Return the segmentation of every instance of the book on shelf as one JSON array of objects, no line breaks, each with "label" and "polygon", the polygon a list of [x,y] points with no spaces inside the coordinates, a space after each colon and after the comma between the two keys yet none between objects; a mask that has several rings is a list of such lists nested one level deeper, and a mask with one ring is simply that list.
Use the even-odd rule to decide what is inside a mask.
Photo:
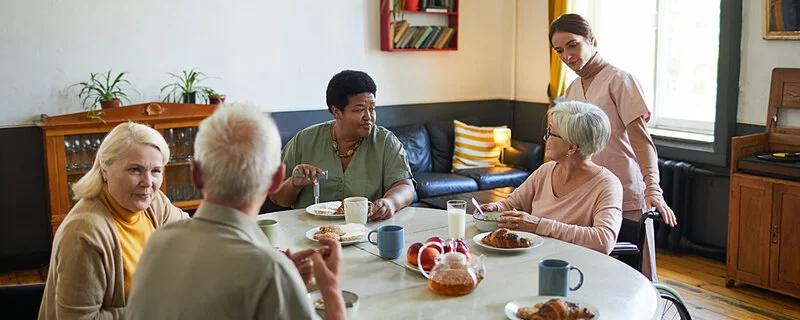
[{"label": "book on shelf", "polygon": [[421,36],[418,38],[413,47],[418,50],[422,44],[430,34],[434,27],[430,26],[426,26]]},{"label": "book on shelf", "polygon": [[402,20],[398,22],[397,21],[393,31],[394,29],[393,44],[395,44],[396,45],[401,39],[404,34],[407,30],[409,26],[409,24],[407,20]]},{"label": "book on shelf", "polygon": [[399,42],[395,44],[395,48],[403,48],[409,42],[410,38],[414,36],[417,31],[418,28],[415,26],[409,26],[407,30],[401,38]]},{"label": "book on shelf", "polygon": [[446,8],[433,7],[429,7],[425,9],[425,12],[431,12],[444,13],[448,12],[448,9]]},{"label": "book on shelf", "polygon": [[451,42],[455,37],[457,31],[454,29],[452,33],[448,36],[447,40],[446,40],[444,45],[443,48],[450,48],[451,46]]},{"label": "book on shelf", "polygon": [[422,48],[432,48],[432,44],[436,41],[441,32],[445,27],[441,26],[432,26],[433,30],[427,38],[423,43],[421,47]]},{"label": "book on shelf", "polygon": [[447,27],[443,32],[439,38],[437,40],[434,45],[434,48],[439,49],[443,48],[448,39],[452,34],[455,30],[453,28]]}]

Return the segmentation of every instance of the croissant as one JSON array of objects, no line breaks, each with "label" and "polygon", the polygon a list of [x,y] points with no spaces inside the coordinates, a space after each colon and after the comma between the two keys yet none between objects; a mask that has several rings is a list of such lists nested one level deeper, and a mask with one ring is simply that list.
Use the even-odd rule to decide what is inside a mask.
[{"label": "croissant", "polygon": [[533,244],[530,239],[520,237],[516,234],[510,232],[510,230],[504,228],[500,228],[493,231],[489,234],[482,238],[482,242],[488,245],[498,248],[525,248],[529,247]]},{"label": "croissant", "polygon": [[[551,299],[543,304],[530,308],[520,308],[516,315],[522,319],[531,320],[564,320],[587,319],[592,319],[595,315],[585,307],[581,306],[577,304],[560,299]],[[538,309],[534,313],[534,309]]]}]

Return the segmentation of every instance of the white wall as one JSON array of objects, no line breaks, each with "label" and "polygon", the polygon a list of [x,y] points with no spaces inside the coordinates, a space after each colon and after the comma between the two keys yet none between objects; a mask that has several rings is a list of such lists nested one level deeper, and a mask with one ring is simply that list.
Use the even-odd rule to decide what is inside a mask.
[{"label": "white wall", "polygon": [[166,73],[195,68],[217,78],[204,83],[226,93],[230,100],[256,102],[266,111],[325,109],[325,87],[332,74],[347,68],[365,70],[378,83],[378,102],[382,105],[429,102],[511,98],[514,77],[513,52],[515,0],[463,0],[460,5],[459,50],[454,52],[389,53],[379,51],[378,14],[379,0],[343,0],[331,1],[309,0],[147,0],[131,1],[99,0],[9,0],[0,12],[0,95],[5,101],[0,107],[0,126],[30,123],[41,114],[55,115],[83,111],[70,85],[86,79],[89,73],[108,70],[131,72],[129,79],[141,94],[132,96],[133,103],[159,100],[159,88],[170,81]]},{"label": "white wall", "polygon": [[514,99],[520,101],[544,103],[549,103],[547,92],[547,87],[549,83],[549,56],[550,48],[548,38],[549,33],[548,0],[519,0],[518,5],[516,30],[517,34],[515,55],[515,94]]},{"label": "white wall", "polygon": [[[737,121],[741,123],[765,125],[767,111],[772,69],[778,67],[800,68],[800,41],[768,40],[763,40],[762,19],[763,1],[743,1],[743,17],[740,87]],[[800,125],[800,117],[792,117],[792,124]]]}]

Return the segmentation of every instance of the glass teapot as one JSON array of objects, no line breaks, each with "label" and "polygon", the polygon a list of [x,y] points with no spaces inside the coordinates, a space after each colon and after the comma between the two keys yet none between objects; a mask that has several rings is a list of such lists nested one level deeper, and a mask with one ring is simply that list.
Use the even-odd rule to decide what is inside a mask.
[{"label": "glass teapot", "polygon": [[[471,293],[483,279],[485,274],[485,268],[484,263],[485,257],[481,254],[474,262],[469,262],[467,256],[462,253],[454,251],[438,255],[435,260],[435,264],[430,273],[426,272],[422,267],[422,253],[418,257],[418,266],[420,266],[420,271],[428,280],[429,286],[432,291],[438,294],[448,296],[462,296]],[[427,246],[439,244],[433,243],[426,243],[420,250],[421,253]]]}]

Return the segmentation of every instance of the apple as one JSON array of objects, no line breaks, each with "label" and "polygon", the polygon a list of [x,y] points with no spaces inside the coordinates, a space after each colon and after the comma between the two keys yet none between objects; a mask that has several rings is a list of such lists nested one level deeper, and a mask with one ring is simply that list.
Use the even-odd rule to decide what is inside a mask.
[{"label": "apple", "polygon": [[427,247],[419,253],[420,266],[423,270],[428,271],[432,270],[435,264],[436,259],[440,253],[437,247],[433,246]]},{"label": "apple", "polygon": [[436,243],[439,245],[439,252],[442,253],[443,253],[445,248],[447,247],[447,243],[441,237],[435,236],[433,237],[431,237],[426,240],[426,244],[431,242]]},{"label": "apple", "polygon": [[450,242],[446,242],[444,246],[444,252],[446,253],[453,252],[455,248],[455,244]]},{"label": "apple", "polygon": [[457,241],[453,244],[455,245],[454,251],[457,252],[461,253],[465,255],[468,261],[471,261],[471,253],[469,248],[467,244],[462,240],[455,240]]},{"label": "apple", "polygon": [[418,255],[420,250],[423,245],[423,244],[419,242],[414,242],[416,243],[411,244],[407,252],[407,262],[412,265],[416,266],[418,262]]}]

